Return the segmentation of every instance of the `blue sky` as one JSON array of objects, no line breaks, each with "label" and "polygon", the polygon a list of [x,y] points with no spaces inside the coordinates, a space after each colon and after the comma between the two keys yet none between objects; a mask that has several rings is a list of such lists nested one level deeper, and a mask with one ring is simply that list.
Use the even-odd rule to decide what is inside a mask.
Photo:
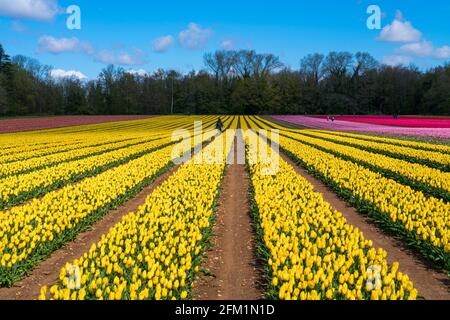
[{"label": "blue sky", "polygon": [[[368,51],[379,60],[390,64],[413,63],[424,69],[450,61],[450,2],[439,0],[376,0],[308,1],[304,0],[288,1],[283,0],[275,1],[228,0],[221,3],[209,0],[187,1],[159,1],[131,0],[127,1],[83,0],[0,0],[0,41],[10,55],[21,54],[33,57],[59,70],[60,74],[84,75],[88,78],[95,78],[106,65],[112,62],[127,69],[152,72],[158,68],[173,68],[183,72],[203,67],[203,53],[220,49],[253,49],[259,52],[277,54],[289,67],[298,68],[300,59],[307,53],[337,51]],[[377,4],[382,12],[381,26],[384,30],[369,30],[365,24],[369,16],[366,12],[368,5]],[[67,15],[64,9],[71,5],[78,5],[81,10],[81,30],[69,30],[66,26]]]}]

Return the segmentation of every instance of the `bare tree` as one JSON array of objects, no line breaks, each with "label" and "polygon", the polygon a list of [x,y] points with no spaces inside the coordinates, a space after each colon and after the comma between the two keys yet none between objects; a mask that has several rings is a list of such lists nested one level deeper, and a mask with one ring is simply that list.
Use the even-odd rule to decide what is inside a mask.
[{"label": "bare tree", "polygon": [[323,73],[327,76],[335,77],[337,78],[341,78],[347,74],[350,67],[353,63],[353,55],[347,52],[330,52],[327,57],[326,57],[322,67]]},{"label": "bare tree", "polygon": [[301,67],[300,68],[300,72],[304,79],[306,81],[315,85],[317,85],[321,79],[323,75],[322,70],[322,66],[324,59],[324,55],[316,53],[314,54],[310,54],[303,58],[300,63]]},{"label": "bare tree", "polygon": [[243,78],[258,77],[260,78],[269,76],[271,72],[282,68],[283,66],[278,57],[272,54],[258,54],[252,50],[241,50],[241,51],[232,53],[233,58],[231,60],[234,71],[235,70],[239,77]]},{"label": "bare tree", "polygon": [[30,58],[22,55],[18,55],[13,57],[12,62],[13,63],[19,66],[30,73],[31,75],[37,79],[48,79],[50,72],[53,68],[51,66],[47,65],[43,65],[36,59]]},{"label": "bare tree", "polygon": [[217,51],[214,53],[208,53],[204,55],[204,62],[207,68],[211,70],[215,77],[216,81],[225,80],[229,75],[235,63],[235,57],[232,51],[227,51],[223,50],[221,51]]},{"label": "bare tree", "polygon": [[253,75],[254,62],[256,55],[256,51],[242,50],[241,51],[233,53],[233,67],[239,77],[244,78],[249,78]]},{"label": "bare tree", "polygon": [[270,75],[273,71],[280,69],[284,66],[283,64],[278,57],[272,54],[263,54],[261,55],[257,55],[256,59],[256,63],[257,67],[255,67],[255,72],[256,76],[262,77],[266,77]]},{"label": "bare tree", "polygon": [[355,60],[356,60],[354,68],[354,73],[353,71],[354,76],[360,76],[366,72],[370,70],[378,69],[379,65],[379,64],[377,60],[367,52],[357,52],[355,55]]}]

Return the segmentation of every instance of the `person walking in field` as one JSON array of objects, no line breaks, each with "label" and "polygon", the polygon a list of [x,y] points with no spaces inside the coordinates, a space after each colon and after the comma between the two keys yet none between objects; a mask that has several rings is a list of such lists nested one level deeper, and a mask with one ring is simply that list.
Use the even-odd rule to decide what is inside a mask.
[{"label": "person walking in field", "polygon": [[219,132],[220,135],[223,131],[224,124],[223,123],[220,117],[219,118],[216,124],[216,128]]}]

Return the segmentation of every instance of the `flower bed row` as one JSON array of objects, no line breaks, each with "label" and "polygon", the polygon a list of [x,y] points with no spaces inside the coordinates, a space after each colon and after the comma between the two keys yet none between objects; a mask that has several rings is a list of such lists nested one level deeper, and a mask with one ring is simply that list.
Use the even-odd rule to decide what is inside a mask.
[{"label": "flower bed row", "polygon": [[[253,202],[253,211],[261,245],[259,252],[268,265],[268,273],[270,280],[268,284],[268,297],[273,299],[296,300],[331,300],[342,299],[357,300],[382,299],[386,300],[407,299],[416,299],[418,294],[409,278],[398,270],[398,263],[389,266],[386,260],[386,253],[383,249],[376,250],[372,247],[372,243],[364,238],[362,233],[347,223],[341,213],[332,210],[331,205],[324,201],[321,195],[313,190],[313,186],[297,174],[292,167],[280,158],[280,167],[276,175],[263,175],[265,164],[248,164],[252,186],[250,195]],[[254,150],[256,146],[248,145],[247,159]]]},{"label": "flower bed row", "polygon": [[[202,258],[211,230],[214,219],[214,212],[225,170],[225,158],[226,152],[221,155],[221,163],[213,161],[218,158],[213,149],[222,140],[216,139],[201,153],[195,156],[192,161],[184,165],[178,170],[146,199],[145,203],[137,212],[129,214],[85,254],[62,269],[58,283],[50,288],[44,287],[41,292],[40,299],[107,300],[129,299],[133,300],[158,299],[170,300],[188,298],[196,275],[199,271]],[[73,286],[71,272],[74,268],[78,272],[80,281],[79,286]]]},{"label": "flower bed row", "polygon": [[299,142],[286,138],[281,138],[281,145],[292,158],[317,176],[333,188],[340,195],[351,202],[360,212],[369,214],[386,230],[404,238],[408,244],[416,248],[436,265],[450,272],[450,237],[449,224],[450,204],[433,197],[427,197],[423,193],[412,189],[352,162],[340,159],[328,153]]},{"label": "flower bed row", "polygon": [[365,151],[357,148],[330,142],[326,140],[313,138],[309,136],[295,133],[284,132],[283,135],[311,146],[318,149],[332,154],[340,158],[354,162],[364,166],[387,177],[395,180],[402,184],[408,185],[417,190],[422,191],[435,197],[443,199],[450,203],[450,173],[441,171],[430,167],[415,163],[410,163],[406,161],[389,157],[381,154]]},{"label": "flower bed row", "polygon": [[368,141],[359,140],[354,138],[338,136],[338,137],[331,133],[322,133],[314,131],[304,131],[301,133],[317,138],[321,138],[325,140],[358,148],[368,151],[383,154],[395,158],[403,159],[412,163],[419,163],[445,171],[450,171],[450,154],[445,153],[421,150],[407,147]]}]

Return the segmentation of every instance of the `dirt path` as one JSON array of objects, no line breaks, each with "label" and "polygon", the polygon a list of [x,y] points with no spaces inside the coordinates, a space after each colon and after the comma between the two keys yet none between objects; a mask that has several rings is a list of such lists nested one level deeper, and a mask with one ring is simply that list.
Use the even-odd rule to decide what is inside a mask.
[{"label": "dirt path", "polygon": [[387,261],[391,264],[396,261],[399,262],[400,270],[408,275],[418,290],[420,295],[429,300],[450,300],[450,279],[446,274],[435,271],[424,259],[408,248],[402,240],[391,236],[387,235],[375,225],[372,219],[359,213],[345,201],[338,197],[335,193],[319,180],[298,166],[285,155],[282,155],[283,159],[292,165],[295,169],[297,173],[305,178],[314,185],[316,191],[322,193],[324,199],[331,204],[333,208],[341,212],[350,224],[358,228],[364,235],[366,239],[372,240],[373,244],[375,248],[382,248],[388,252]]},{"label": "dirt path", "polygon": [[[248,194],[249,186],[249,178],[244,165],[229,165],[222,188],[217,214],[217,220],[214,230],[213,246],[211,250],[207,252],[205,267],[213,276],[202,276],[195,285],[194,295],[200,300],[258,300],[263,298],[263,292],[260,285],[258,269],[256,263],[254,234],[250,215]],[[236,146],[234,152],[236,161]]]},{"label": "dirt path", "polygon": [[47,259],[42,262],[32,271],[28,277],[16,283],[14,287],[10,288],[0,288],[0,300],[30,300],[37,299],[42,286],[50,286],[54,284],[58,278],[61,269],[66,263],[78,258],[87,251],[88,251],[93,244],[99,242],[103,234],[105,234],[126,215],[131,212],[135,212],[144,203],[146,198],[150,194],[176,171],[179,165],[159,177],[151,184],[144,189],[136,196],[131,199],[117,209],[111,211],[99,221],[93,225],[89,231],[79,234],[76,240],[69,243],[60,249],[56,251]]}]

